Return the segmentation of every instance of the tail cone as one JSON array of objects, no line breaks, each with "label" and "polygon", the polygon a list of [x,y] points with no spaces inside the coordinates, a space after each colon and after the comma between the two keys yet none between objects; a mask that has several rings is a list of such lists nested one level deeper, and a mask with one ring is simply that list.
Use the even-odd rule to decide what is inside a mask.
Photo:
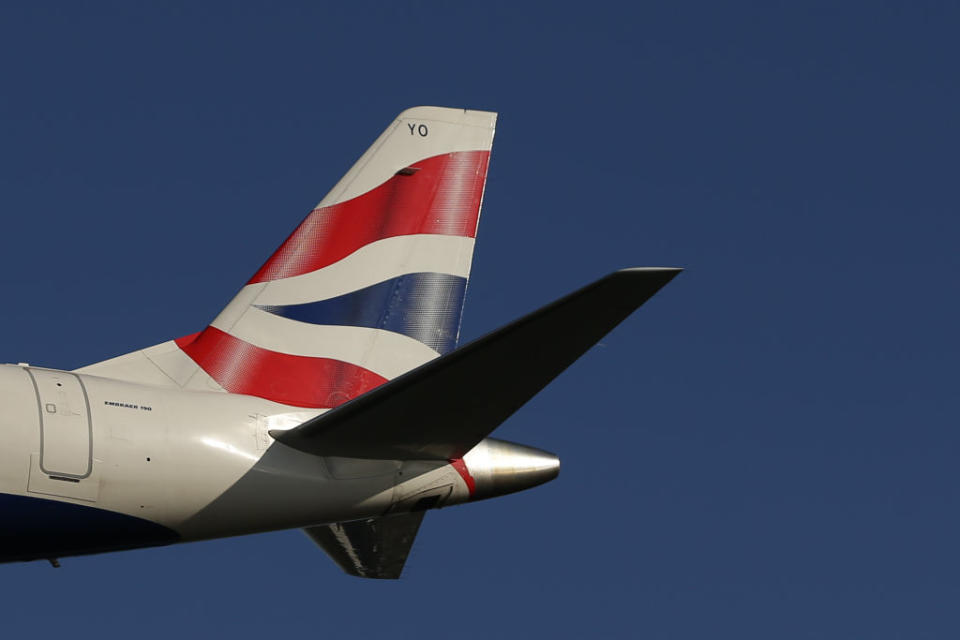
[{"label": "tail cone", "polygon": [[553,454],[539,449],[492,438],[486,438],[464,456],[464,462],[475,483],[472,499],[476,500],[494,497],[527,489],[548,482],[558,476],[560,467],[559,458]]}]

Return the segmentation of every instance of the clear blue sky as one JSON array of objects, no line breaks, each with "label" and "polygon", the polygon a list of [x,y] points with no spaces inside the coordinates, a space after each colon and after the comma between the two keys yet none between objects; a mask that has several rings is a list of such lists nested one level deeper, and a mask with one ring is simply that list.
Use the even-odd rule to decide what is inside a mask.
[{"label": "clear blue sky", "polygon": [[0,566],[4,633],[64,637],[402,637],[872,638],[954,638],[960,636],[960,434],[957,421],[957,286],[960,10],[955,3],[882,2],[550,4],[393,2],[25,3],[0,7],[0,210],[4,216],[0,358],[68,369],[198,330],[208,322],[399,110],[420,103],[500,111],[463,336],[471,339],[609,271],[623,266],[676,265],[688,270],[501,428],[497,435],[557,452],[565,465],[558,481],[523,494],[429,514],[399,584],[349,579],[298,531],[69,560],[56,572],[44,563]]}]

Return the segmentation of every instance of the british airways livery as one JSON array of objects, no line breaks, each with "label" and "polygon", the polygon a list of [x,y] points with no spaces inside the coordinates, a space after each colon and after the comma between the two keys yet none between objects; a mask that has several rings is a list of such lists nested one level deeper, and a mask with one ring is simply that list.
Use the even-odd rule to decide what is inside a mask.
[{"label": "british airways livery", "polygon": [[0,365],[0,433],[0,561],[48,560],[56,566],[62,557],[300,527],[350,575],[397,579],[426,511],[515,492],[547,482],[558,475],[559,459],[545,451],[488,437],[493,430],[679,272],[679,268],[635,268],[618,271],[459,349],[457,342],[496,121],[495,113],[419,106],[402,112],[210,324],[199,332],[71,371],[16,365]]}]

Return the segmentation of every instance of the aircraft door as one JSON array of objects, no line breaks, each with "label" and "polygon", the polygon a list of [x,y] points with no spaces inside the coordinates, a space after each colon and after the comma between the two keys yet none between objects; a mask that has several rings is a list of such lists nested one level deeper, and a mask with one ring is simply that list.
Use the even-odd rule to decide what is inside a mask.
[{"label": "aircraft door", "polygon": [[90,414],[86,392],[78,376],[67,372],[36,369],[27,370],[34,381],[39,404],[41,429],[40,469],[49,476],[66,479],[77,480],[88,477],[92,469],[92,439]]}]

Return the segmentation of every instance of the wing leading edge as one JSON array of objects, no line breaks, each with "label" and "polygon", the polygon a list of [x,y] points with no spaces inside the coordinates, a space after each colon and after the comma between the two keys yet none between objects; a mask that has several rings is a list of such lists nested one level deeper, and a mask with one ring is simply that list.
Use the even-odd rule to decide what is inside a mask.
[{"label": "wing leading edge", "polygon": [[282,443],[313,454],[363,458],[452,460],[465,454],[682,270],[675,268],[636,268],[617,271],[500,329],[401,376],[349,402],[288,431],[271,431],[271,435]]}]

